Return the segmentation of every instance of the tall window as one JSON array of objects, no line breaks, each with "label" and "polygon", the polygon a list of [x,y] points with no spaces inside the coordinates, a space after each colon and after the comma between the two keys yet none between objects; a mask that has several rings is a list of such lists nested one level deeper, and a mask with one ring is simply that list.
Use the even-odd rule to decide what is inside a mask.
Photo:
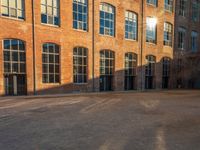
[{"label": "tall window", "polygon": [[165,0],[165,2],[164,6],[165,10],[169,11],[170,12],[174,11],[173,10],[173,0]]},{"label": "tall window", "polygon": [[192,31],[191,34],[191,46],[192,52],[197,52],[198,48],[198,33],[196,31]]},{"label": "tall window", "polygon": [[173,28],[172,25],[172,24],[165,22],[164,25],[164,45],[172,46],[172,37],[173,29],[171,28]]},{"label": "tall window", "polygon": [[54,26],[59,26],[60,19],[59,16],[59,0],[41,0],[41,22],[45,24],[56,25]]},{"label": "tall window", "polygon": [[23,41],[14,39],[6,39],[3,41],[4,63],[4,73],[10,73],[25,74],[26,72],[26,60],[25,45]]},{"label": "tall window", "polygon": [[198,22],[200,18],[200,2],[196,1],[193,1],[192,4],[192,19],[194,22]]},{"label": "tall window", "polygon": [[82,30],[86,31],[88,28],[88,7],[87,0],[73,0],[73,28]]},{"label": "tall window", "polygon": [[156,43],[156,27],[157,21],[156,23],[156,18],[151,17],[147,17],[146,22],[146,42]]},{"label": "tall window", "polygon": [[137,54],[131,53],[126,53],[125,56],[125,90],[131,90],[135,89],[135,81],[137,66]]},{"label": "tall window", "polygon": [[182,49],[186,49],[186,29],[182,27],[179,27],[178,30],[178,48]]},{"label": "tall window", "polygon": [[100,34],[112,36],[116,35],[115,34],[115,11],[114,7],[106,3],[101,3],[100,6]]},{"label": "tall window", "polygon": [[113,83],[114,67],[114,52],[113,52],[109,50],[104,50],[100,51],[100,91],[109,91],[113,89]]},{"label": "tall window", "polygon": [[45,43],[44,45],[43,43],[42,60],[42,71],[43,83],[59,83],[60,81],[60,62],[59,49],[60,49],[58,45],[50,43]]},{"label": "tall window", "polygon": [[74,79],[74,83],[86,83],[87,81],[87,49],[82,47],[75,47],[73,51],[73,71]]},{"label": "tall window", "polygon": [[185,18],[186,14],[187,4],[187,0],[179,0],[179,15],[184,16]]},{"label": "tall window", "polygon": [[151,4],[152,5],[157,6],[157,0],[147,0],[147,4]]},{"label": "tall window", "polygon": [[108,50],[102,50],[100,53],[100,74],[103,75],[113,75],[114,71],[114,53],[112,51]]},{"label": "tall window", "polygon": [[4,16],[15,18],[22,19],[26,18],[25,17],[25,11],[24,0],[1,0],[1,15]]},{"label": "tall window", "polygon": [[156,57],[152,55],[148,55],[147,57],[146,55],[146,59],[147,63],[145,67],[145,87],[146,89],[150,89],[154,88],[154,83],[155,69]]},{"label": "tall window", "polygon": [[129,11],[126,11],[125,16],[125,37],[126,39],[137,40],[137,14],[134,13]]}]

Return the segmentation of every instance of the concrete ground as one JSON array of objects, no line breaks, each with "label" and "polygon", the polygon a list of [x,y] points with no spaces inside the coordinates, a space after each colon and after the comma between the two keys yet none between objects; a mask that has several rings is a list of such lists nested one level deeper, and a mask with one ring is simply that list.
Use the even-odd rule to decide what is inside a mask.
[{"label": "concrete ground", "polygon": [[135,92],[92,94],[58,96],[16,97],[0,97],[0,150],[200,150],[200,91],[155,91],[151,92],[140,93]]}]

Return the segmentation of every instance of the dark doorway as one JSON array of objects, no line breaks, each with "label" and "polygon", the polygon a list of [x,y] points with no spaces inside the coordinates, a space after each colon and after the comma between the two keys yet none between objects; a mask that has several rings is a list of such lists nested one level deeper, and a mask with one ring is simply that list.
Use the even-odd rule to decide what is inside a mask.
[{"label": "dark doorway", "polygon": [[8,75],[4,75],[4,79],[5,91],[5,95],[25,95],[27,94],[26,79],[26,75],[10,74]]},{"label": "dark doorway", "polygon": [[153,84],[154,86],[153,81],[153,76],[146,76],[145,81],[145,88],[148,89],[153,89],[154,88]]},{"label": "dark doorway", "polygon": [[162,87],[163,89],[167,89],[169,87],[168,83],[169,85],[169,77],[163,77],[162,82]]},{"label": "dark doorway", "polygon": [[147,57],[146,55],[146,59],[147,63],[145,67],[145,89],[152,89],[154,88],[154,84],[155,70],[156,57],[152,55],[148,55]]},{"label": "dark doorway", "polygon": [[125,90],[134,90],[135,88],[135,77],[133,76],[125,76]]},{"label": "dark doorway", "polygon": [[162,67],[163,65],[162,69],[163,67],[162,74],[162,88],[165,89],[169,88],[169,84],[170,70],[170,60],[171,62],[170,58],[166,57],[164,57],[162,61]]},{"label": "dark doorway", "polygon": [[109,75],[105,76],[107,75],[103,76],[104,75],[100,76],[100,91],[111,91],[112,90],[112,86],[113,78],[112,76],[107,76]]}]

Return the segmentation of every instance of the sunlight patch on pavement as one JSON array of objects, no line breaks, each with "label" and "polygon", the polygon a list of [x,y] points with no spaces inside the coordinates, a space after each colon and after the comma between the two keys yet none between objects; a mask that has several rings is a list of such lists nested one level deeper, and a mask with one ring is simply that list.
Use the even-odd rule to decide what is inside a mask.
[{"label": "sunlight patch on pavement", "polygon": [[156,136],[156,144],[155,142],[156,147],[155,150],[166,150],[166,144],[165,140],[166,142],[163,128],[159,128],[157,131]]},{"label": "sunlight patch on pavement", "polygon": [[141,100],[139,101],[140,105],[143,105],[141,106],[145,107],[145,109],[151,110],[156,108],[160,105],[160,101],[158,100]]},{"label": "sunlight patch on pavement", "polygon": [[120,150],[124,149],[124,147],[126,144],[128,140],[129,139],[124,137],[123,139],[121,136],[116,139],[110,139],[106,141],[104,142],[106,143],[102,143],[104,144],[100,146],[99,150]]}]

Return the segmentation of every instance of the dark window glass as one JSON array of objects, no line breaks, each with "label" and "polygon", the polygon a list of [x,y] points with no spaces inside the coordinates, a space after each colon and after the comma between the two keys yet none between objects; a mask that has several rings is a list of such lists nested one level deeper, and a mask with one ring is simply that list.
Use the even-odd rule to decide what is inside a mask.
[{"label": "dark window glass", "polygon": [[115,20],[114,15],[115,17],[115,11],[114,7],[110,5],[105,3],[101,3],[100,6],[100,34],[112,36],[116,35],[115,34]]},{"label": "dark window glass", "polygon": [[[4,72],[7,73],[18,73],[22,74],[23,72],[25,75],[26,71],[25,67],[26,65],[26,60],[25,45],[23,41],[14,39],[7,39],[3,41],[4,46]],[[20,71],[21,66],[24,66],[24,70],[23,67]]]},{"label": "dark window glass", "polygon": [[73,51],[73,69],[74,79],[74,83],[85,83],[88,81],[84,78],[87,77],[87,49],[82,47],[75,47]]},{"label": "dark window glass", "polygon": [[60,81],[60,69],[59,58],[60,60],[59,51],[59,46],[55,44],[49,43],[45,43],[47,44],[43,44],[43,49],[42,60],[43,64],[42,67],[43,79],[43,83],[59,83]]},{"label": "dark window glass", "polygon": [[41,0],[41,22],[47,24],[59,26],[60,22],[59,11],[60,11],[59,4],[59,0]]}]

